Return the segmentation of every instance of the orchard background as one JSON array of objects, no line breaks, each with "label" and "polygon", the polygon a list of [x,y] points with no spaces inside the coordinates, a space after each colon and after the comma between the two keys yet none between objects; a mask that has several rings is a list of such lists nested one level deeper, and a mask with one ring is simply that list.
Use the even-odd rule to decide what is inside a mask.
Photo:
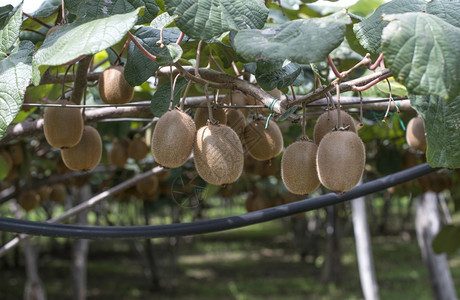
[{"label": "orchard background", "polygon": [[[0,6],[0,239],[0,295],[2,299],[106,298],[249,299],[364,299],[456,299],[460,284],[460,231],[458,179],[460,163],[459,109],[460,77],[460,1],[415,0],[331,2],[327,1],[123,0],[45,0],[35,11],[23,12],[23,3]],[[290,194],[281,175],[283,152],[296,141],[314,138],[315,122],[327,109],[330,114],[350,114],[366,152],[362,168],[350,162],[340,180],[357,167],[362,179],[353,190],[328,190],[324,183],[306,195]],[[219,155],[211,169],[221,185],[211,184],[203,172],[197,173],[197,150],[178,167],[166,168],[155,160],[151,152],[153,135],[161,117],[178,108],[196,120],[200,109],[212,125],[221,109],[225,118],[237,111],[244,115],[243,125],[220,120],[236,131],[233,147],[223,147],[225,136],[215,149],[228,151]],[[72,147],[52,146],[46,131],[45,112],[63,109],[64,123],[51,129],[69,134],[65,126],[77,127],[65,113],[76,109],[85,125],[96,129],[96,141],[82,157],[84,164],[94,160],[90,167],[74,168],[65,157]],[[256,119],[280,128],[282,148],[264,161],[253,159],[246,126]],[[115,65],[122,66],[122,74],[132,92],[125,103],[111,103],[101,95],[102,72]],[[407,143],[408,122],[417,115],[423,118],[426,147],[417,149]],[[186,140],[176,132],[163,141],[176,142],[171,150],[186,148]],[[233,230],[211,233],[210,227],[224,221]],[[228,182],[222,179],[229,168],[239,169],[238,177]],[[339,121],[337,131],[353,131]],[[346,147],[335,147],[331,153],[344,154]],[[266,128],[252,144],[260,144]],[[64,109],[59,101],[64,99],[70,101]],[[70,228],[56,223],[76,224]]]}]

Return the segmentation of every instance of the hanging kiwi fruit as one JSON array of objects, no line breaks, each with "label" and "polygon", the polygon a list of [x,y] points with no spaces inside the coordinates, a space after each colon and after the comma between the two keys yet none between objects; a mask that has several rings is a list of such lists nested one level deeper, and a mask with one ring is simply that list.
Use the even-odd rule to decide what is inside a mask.
[{"label": "hanging kiwi fruit", "polygon": [[[338,121],[338,112],[335,110],[328,110],[319,116],[315,124],[313,133],[314,141],[318,146],[321,140],[325,135],[334,130],[337,129]],[[351,115],[344,111],[341,111],[341,123],[339,127],[347,128],[348,131],[357,132],[356,125],[355,121]]]},{"label": "hanging kiwi fruit", "polygon": [[128,157],[132,158],[136,161],[139,161],[143,159],[147,156],[149,149],[144,137],[138,136],[137,135],[129,144],[127,152],[128,156]]},{"label": "hanging kiwi fruit", "polygon": [[267,120],[262,118],[254,120],[246,125],[244,132],[244,140],[249,154],[257,160],[263,161],[271,159],[281,153],[283,146],[283,137],[280,129],[274,121],[270,120],[266,129],[265,127]]},{"label": "hanging kiwi fruit", "polygon": [[237,134],[241,141],[244,139],[244,131],[246,124],[246,118],[243,113],[239,110],[235,109],[227,109],[226,111],[226,115],[227,121],[226,125],[233,129]]},{"label": "hanging kiwi fruit", "polygon": [[427,146],[426,137],[425,133],[424,120],[418,115],[410,120],[407,126],[406,131],[406,139],[407,143],[411,148],[422,151],[422,152],[426,152]]},{"label": "hanging kiwi fruit", "polygon": [[210,124],[200,128],[197,133],[193,150],[194,156],[195,168],[202,179],[209,183],[216,185],[228,184],[236,181],[240,176],[243,170],[244,158],[243,148],[240,140],[235,132],[229,126],[217,124],[216,125]]},{"label": "hanging kiwi fruit", "polygon": [[143,196],[153,195],[158,189],[159,185],[159,181],[158,177],[154,174],[152,175],[147,177],[137,182],[136,187],[137,191]]},{"label": "hanging kiwi fruit", "polygon": [[43,121],[44,134],[47,141],[51,146],[63,149],[75,146],[80,140],[82,136],[84,124],[81,112],[79,108],[71,107],[64,107],[75,103],[67,100],[58,100],[55,104],[60,104],[64,106],[53,107],[49,107],[45,109]]},{"label": "hanging kiwi fruit", "polygon": [[112,66],[104,70],[99,77],[98,84],[98,88],[100,97],[102,101],[106,104],[124,104],[129,102],[132,100],[134,93],[134,88],[125,80],[124,73],[124,67],[120,65],[115,65],[117,66]]},{"label": "hanging kiwi fruit", "polygon": [[322,185],[333,191],[342,193],[346,191],[350,190],[358,184],[364,170],[366,156],[364,144],[357,134],[351,131],[338,130],[329,133],[325,135],[318,146],[317,157],[317,168],[319,179]]},{"label": "hanging kiwi fruit", "polygon": [[161,166],[169,168],[175,168],[184,164],[188,159],[192,152],[196,133],[196,128],[192,118],[184,112],[178,109],[174,109],[167,112],[161,116],[156,125],[153,132],[151,144],[152,153],[155,160]]},{"label": "hanging kiwi fruit", "polygon": [[[209,115],[209,111],[208,107],[200,107],[195,110],[194,120],[196,127],[197,130],[206,125],[209,119],[210,119]],[[214,120],[221,124],[225,125],[227,122],[227,116],[225,111],[224,108],[211,107]],[[200,105],[207,105],[206,101],[200,103]]]},{"label": "hanging kiwi fruit", "polygon": [[31,190],[29,191],[25,191],[19,194],[18,198],[17,200],[20,206],[26,211],[30,211],[34,209],[39,206],[40,202],[40,197],[38,193],[35,191]]},{"label": "hanging kiwi fruit", "polygon": [[61,150],[61,156],[64,163],[69,169],[77,171],[88,171],[92,169],[98,165],[101,159],[102,153],[102,141],[100,136],[97,130],[90,126],[84,126],[83,134],[79,143],[73,147]]},{"label": "hanging kiwi fruit", "polygon": [[[242,92],[238,90],[232,90],[231,92],[226,95],[225,96],[222,100],[222,103],[231,106],[245,106],[249,104],[248,97]],[[249,114],[249,109],[247,108],[239,108],[237,110],[242,112],[245,118],[247,118]],[[227,112],[235,109],[226,109]]]},{"label": "hanging kiwi fruit", "polygon": [[125,142],[126,141],[121,141],[117,138],[115,138],[112,143],[112,147],[109,153],[109,160],[110,164],[118,168],[124,168],[125,164],[127,163],[128,157],[128,151],[129,143]]}]

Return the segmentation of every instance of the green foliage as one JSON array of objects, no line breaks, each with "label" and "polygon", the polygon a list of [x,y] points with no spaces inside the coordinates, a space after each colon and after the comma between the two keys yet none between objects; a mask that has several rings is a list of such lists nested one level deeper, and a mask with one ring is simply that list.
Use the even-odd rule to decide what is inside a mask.
[{"label": "green foliage", "polygon": [[177,15],[175,21],[179,29],[189,36],[193,38],[205,40],[214,38],[230,30],[240,30],[246,28],[262,28],[268,16],[268,10],[261,0],[248,1],[244,0],[170,0],[165,0],[164,2],[168,12],[171,16]]},{"label": "green foliage", "polygon": [[327,17],[303,20],[301,19],[287,22],[275,27],[269,27],[261,30],[253,29],[247,29],[239,31],[236,36],[234,42],[235,51],[248,61],[255,61],[275,59],[288,59],[293,62],[302,64],[306,64],[319,61],[324,60],[331,51],[340,45],[343,40],[345,35],[346,25],[351,22],[349,16],[343,13],[338,13]]},{"label": "green foliage", "polygon": [[420,96],[408,95],[411,101],[411,105],[414,107],[424,120],[425,124],[425,129],[427,136],[427,152],[426,154],[427,160],[432,167],[460,168],[460,163],[460,132],[458,129],[459,124],[460,104],[460,96],[448,102],[441,98],[433,95],[429,96]]},{"label": "green foliage", "polygon": [[432,245],[434,250],[436,254],[447,253],[452,254],[456,252],[460,247],[460,226],[451,225],[447,225],[442,228],[433,241]]},{"label": "green foliage", "polygon": [[171,86],[172,86],[170,82],[161,85],[153,95],[151,103],[151,110],[155,117],[160,117],[167,112],[170,107],[172,108],[178,104],[179,102],[182,89],[187,85],[187,81],[184,77],[177,78],[176,84],[174,89],[174,93],[173,100],[171,106]]},{"label": "green foliage", "polygon": [[5,58],[8,50],[12,47],[18,38],[19,37],[20,29],[22,22],[22,6],[20,6],[11,10],[10,13],[15,13],[9,19],[7,23],[0,31],[0,59]]},{"label": "green foliage", "polygon": [[32,74],[32,55],[35,48],[33,44],[29,42],[24,42],[20,44],[19,49],[15,49],[15,52],[13,53],[5,59],[0,61],[0,139],[3,138],[9,124],[14,120],[22,105],[25,91],[30,81]]}]

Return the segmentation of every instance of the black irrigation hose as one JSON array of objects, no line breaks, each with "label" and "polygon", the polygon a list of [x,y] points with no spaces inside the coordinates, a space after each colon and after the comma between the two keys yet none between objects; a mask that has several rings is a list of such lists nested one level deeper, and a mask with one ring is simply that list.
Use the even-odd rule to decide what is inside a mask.
[{"label": "black irrigation hose", "polygon": [[268,221],[299,213],[321,208],[350,200],[376,192],[436,171],[425,163],[361,185],[343,194],[331,193],[312,198],[240,215],[210,220],[186,223],[150,226],[85,226],[61,224],[54,224],[42,222],[35,222],[4,217],[0,217],[0,230],[10,232],[41,236],[96,239],[156,238],[160,237],[193,235],[228,230]]}]

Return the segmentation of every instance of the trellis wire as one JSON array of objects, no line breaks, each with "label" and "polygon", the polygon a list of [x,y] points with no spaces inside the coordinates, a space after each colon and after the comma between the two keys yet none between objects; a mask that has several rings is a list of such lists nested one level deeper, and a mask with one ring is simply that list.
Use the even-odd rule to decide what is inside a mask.
[{"label": "trellis wire", "polygon": [[221,231],[243,227],[276,219],[337,204],[376,192],[422,176],[438,170],[425,163],[420,165],[362,184],[343,194],[330,193],[316,197],[240,215],[188,223],[148,226],[89,226],[46,223],[0,217],[0,230],[10,232],[39,236],[96,239],[129,239],[154,238],[176,236],[182,236],[202,234]]}]

